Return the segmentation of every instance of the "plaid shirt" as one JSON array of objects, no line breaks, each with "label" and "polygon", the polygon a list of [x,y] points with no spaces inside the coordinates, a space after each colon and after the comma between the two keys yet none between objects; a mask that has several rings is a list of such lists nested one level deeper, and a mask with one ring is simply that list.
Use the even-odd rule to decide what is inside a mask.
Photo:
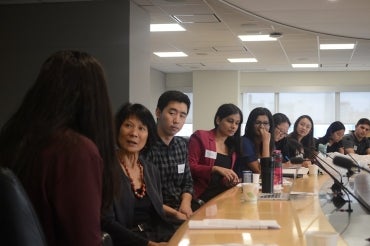
[{"label": "plaid shirt", "polygon": [[193,183],[188,162],[188,157],[187,140],[181,137],[175,136],[168,146],[160,139],[156,143],[148,152],[145,157],[148,160],[158,167],[161,177],[163,199],[163,203],[175,209],[178,209],[181,203],[181,195],[184,193],[188,193],[193,194]]}]

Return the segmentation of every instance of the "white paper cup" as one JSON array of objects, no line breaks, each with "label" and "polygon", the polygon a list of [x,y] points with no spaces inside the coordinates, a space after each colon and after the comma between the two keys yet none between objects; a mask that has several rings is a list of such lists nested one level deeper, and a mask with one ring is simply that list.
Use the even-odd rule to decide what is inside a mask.
[{"label": "white paper cup", "polygon": [[309,175],[312,176],[317,176],[318,174],[318,166],[313,164],[309,166]]},{"label": "white paper cup", "polygon": [[256,173],[253,173],[252,176],[252,182],[258,184],[259,184],[260,174]]},{"label": "white paper cup", "polygon": [[306,246],[337,246],[337,243],[339,235],[337,232],[316,231],[315,231],[305,232],[306,242]]},{"label": "white paper cup", "polygon": [[259,189],[259,184],[255,183],[243,183],[242,186],[243,193],[244,199],[247,202],[257,202],[257,200]]}]

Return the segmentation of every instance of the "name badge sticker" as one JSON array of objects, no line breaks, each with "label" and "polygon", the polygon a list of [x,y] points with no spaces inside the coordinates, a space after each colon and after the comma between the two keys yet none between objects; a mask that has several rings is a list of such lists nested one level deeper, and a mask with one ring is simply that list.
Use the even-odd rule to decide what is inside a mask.
[{"label": "name badge sticker", "polygon": [[184,173],[185,168],[185,164],[178,164],[178,172],[179,174]]},{"label": "name badge sticker", "polygon": [[216,159],[217,157],[217,152],[209,150],[206,150],[205,153],[205,157],[213,159]]}]

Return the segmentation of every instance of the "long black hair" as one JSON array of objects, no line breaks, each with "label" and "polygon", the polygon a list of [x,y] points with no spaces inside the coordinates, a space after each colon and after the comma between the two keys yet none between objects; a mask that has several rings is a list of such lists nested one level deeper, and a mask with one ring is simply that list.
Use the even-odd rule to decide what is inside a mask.
[{"label": "long black hair", "polygon": [[294,124],[294,127],[293,132],[288,135],[288,140],[292,138],[298,142],[298,137],[297,128],[300,121],[305,118],[309,120],[311,124],[311,129],[309,133],[305,136],[304,136],[300,142],[301,148],[303,148],[305,158],[312,158],[314,154],[314,148],[315,150],[314,141],[314,124],[312,118],[308,115],[300,115],[302,116],[298,117]]},{"label": "long black hair", "polygon": [[[261,141],[257,141],[257,137],[258,139],[260,137],[256,135],[255,126],[256,120],[258,116],[263,115],[268,117],[269,123],[269,133],[271,134],[269,146],[270,146],[270,152],[271,154],[274,148],[274,133],[273,135],[274,127],[274,123],[273,119],[272,114],[269,109],[262,107],[256,107],[251,111],[249,115],[245,126],[245,130],[244,137],[246,137],[250,139],[255,145],[256,155],[259,156],[261,155],[262,143]],[[257,142],[261,142],[258,145]]]},{"label": "long black hair", "polygon": [[231,103],[226,103],[228,104],[222,104],[218,109],[214,117],[214,127],[216,128],[218,127],[217,120],[217,119],[221,120],[231,115],[235,114],[239,114],[240,116],[240,122],[237,130],[233,136],[229,136],[225,141],[225,145],[227,146],[229,150],[229,154],[230,154],[235,151],[238,154],[240,154],[240,147],[239,149],[240,143],[241,127],[240,127],[243,121],[243,115],[241,110],[235,105]]},{"label": "long black hair", "polygon": [[60,130],[72,129],[76,132],[85,136],[94,142],[97,147],[104,162],[103,187],[103,207],[107,207],[112,201],[114,196],[117,192],[118,186],[116,174],[119,166],[115,157],[113,117],[107,89],[105,73],[101,65],[96,58],[84,52],[68,50],[56,52],[45,61],[34,84],[27,92],[19,108],[3,127],[0,133],[0,165],[10,167],[24,183],[31,179],[29,171],[38,165],[37,159],[43,149],[48,145],[48,141]]}]

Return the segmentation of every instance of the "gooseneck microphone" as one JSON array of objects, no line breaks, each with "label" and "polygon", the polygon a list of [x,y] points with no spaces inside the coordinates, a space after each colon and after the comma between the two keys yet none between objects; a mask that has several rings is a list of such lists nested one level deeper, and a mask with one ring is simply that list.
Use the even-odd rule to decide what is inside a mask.
[{"label": "gooseneck microphone", "polygon": [[[342,182],[342,176],[340,181],[331,173],[326,169],[322,163],[323,163],[327,166],[330,166],[326,161],[321,158],[316,154],[315,153],[314,157],[316,160],[316,165],[317,165],[326,173],[333,179],[334,183],[331,188],[333,192],[333,200],[332,198],[333,203],[337,209],[341,208],[347,201],[348,203],[348,209],[344,211],[346,211],[350,213],[353,211],[351,207],[351,201],[349,195],[350,194],[357,200],[359,199],[358,198],[354,196],[354,194],[345,187]],[[343,190],[345,192],[348,198],[348,201],[344,200],[341,196],[344,195],[340,192]]]},{"label": "gooseneck microphone", "polygon": [[[317,161],[317,163],[320,165],[318,166],[324,170],[333,180],[338,182],[341,186],[341,188],[353,197],[368,213],[370,212],[370,208],[368,207],[366,203],[365,203],[355,195],[345,186],[339,183],[337,179],[323,167],[323,165]],[[316,155],[315,157],[327,165],[329,164],[324,161],[324,160]]]},{"label": "gooseneck microphone", "polygon": [[[339,175],[340,179],[340,183],[343,184],[343,178],[342,178],[343,176],[338,170],[331,165],[330,166],[327,162],[323,162]],[[328,157],[333,160],[333,158],[329,155],[326,153],[325,154],[321,152],[325,157]],[[350,177],[352,174],[347,173],[347,177]],[[318,154],[317,155],[318,157]]]},{"label": "gooseneck microphone", "polygon": [[370,173],[370,170],[367,169],[359,165],[356,165],[352,160],[342,156],[335,156],[333,159],[333,163],[338,166],[346,169],[349,170],[354,167],[354,168],[358,168],[368,173]]}]

